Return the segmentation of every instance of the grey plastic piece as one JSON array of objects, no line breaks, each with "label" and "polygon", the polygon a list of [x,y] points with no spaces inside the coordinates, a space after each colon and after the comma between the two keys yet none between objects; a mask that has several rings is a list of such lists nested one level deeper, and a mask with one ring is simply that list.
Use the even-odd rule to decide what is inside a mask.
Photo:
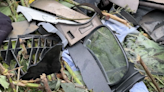
[{"label": "grey plastic piece", "polygon": [[123,10],[120,12],[122,15],[123,16],[130,22],[134,24],[132,25],[138,25],[138,23],[134,17],[130,14],[124,10]]},{"label": "grey plastic piece", "polygon": [[101,70],[96,61],[92,55],[87,49],[88,48],[85,48],[83,44],[79,43],[78,43],[73,46],[69,48],[68,49],[73,60],[75,64],[79,69],[81,73],[83,79],[88,89],[93,89],[94,92],[112,92],[109,86],[108,85],[106,80],[102,72],[101,71]]},{"label": "grey plastic piece", "polygon": [[62,41],[63,47],[67,47],[66,46],[68,43],[67,39],[64,37],[62,33],[51,24],[49,23],[42,22],[37,25],[40,26],[42,25],[42,26],[47,32],[51,33],[55,33],[60,37]]},{"label": "grey plastic piece", "polygon": [[56,24],[57,29],[59,29],[64,35],[67,39],[69,43],[70,46],[73,45],[83,38],[89,34],[97,27],[103,24],[101,22],[100,20],[97,15],[98,14],[94,14],[93,16],[88,22],[79,24],[68,24],[60,23]]},{"label": "grey plastic piece", "polygon": [[131,9],[135,14],[138,8],[139,2],[139,0],[108,0],[111,2],[124,8],[127,6],[129,9],[130,7],[130,11]]},{"label": "grey plastic piece", "polygon": [[142,20],[140,22],[141,27],[147,32],[154,41],[159,42],[159,43],[164,41],[164,29],[163,31],[164,27],[164,12],[159,10],[154,10],[150,12],[143,16]]}]

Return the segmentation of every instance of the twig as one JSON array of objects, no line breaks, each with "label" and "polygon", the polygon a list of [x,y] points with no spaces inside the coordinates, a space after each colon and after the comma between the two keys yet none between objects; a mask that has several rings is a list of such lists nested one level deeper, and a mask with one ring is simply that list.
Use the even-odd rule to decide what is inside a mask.
[{"label": "twig", "polygon": [[24,59],[28,59],[29,57],[29,55],[27,55],[27,50],[24,43],[24,40],[20,39],[19,38],[20,43],[22,46],[22,51],[23,57]]},{"label": "twig", "polygon": [[[17,6],[14,0],[14,2],[13,2],[9,0],[7,0],[7,2],[11,11],[12,15],[13,18],[16,23],[17,19],[16,16],[18,16],[18,15],[15,9],[15,6]],[[14,5],[13,6],[13,4],[14,4]]]},{"label": "twig", "polygon": [[81,85],[83,85],[77,77],[73,71],[68,64],[64,61],[64,64],[69,72],[75,80],[76,82],[77,83]]},{"label": "twig", "polygon": [[70,81],[64,72],[64,68],[62,67],[60,71],[64,80],[68,83],[70,83]]},{"label": "twig", "polygon": [[104,11],[102,11],[102,14],[105,16],[109,16],[109,17],[122,23],[129,27],[129,23],[127,21],[116,16],[111,14]]},{"label": "twig", "polygon": [[[20,67],[18,70],[17,81],[18,82],[19,82],[20,72]],[[18,92],[18,83],[16,87],[16,92]]]},{"label": "twig", "polygon": [[52,79],[51,75],[47,75],[47,77],[48,81],[52,81]]},{"label": "twig", "polygon": [[46,74],[42,74],[41,76],[40,74],[41,81],[43,82],[46,92],[51,92],[51,90],[48,84],[47,77],[46,79]]},{"label": "twig", "polygon": [[4,68],[2,64],[0,62],[0,74],[5,75],[6,75],[7,78],[9,82],[13,92],[16,92],[16,90],[11,78],[9,74],[8,76],[8,70]]},{"label": "twig", "polygon": [[140,58],[139,62],[140,60],[140,63],[146,72],[149,77],[152,81],[153,83],[156,87],[158,91],[158,92],[162,92],[157,84],[155,80],[149,71],[147,67],[142,60],[140,56],[139,58]]},{"label": "twig", "polygon": [[28,88],[23,92],[28,92],[30,88]]},{"label": "twig", "polygon": [[28,0],[24,0],[24,2],[26,6],[26,7],[30,7],[29,4]]},{"label": "twig", "polygon": [[75,85],[75,88],[87,89],[83,86],[79,86]]},{"label": "twig", "polygon": [[68,78],[64,72],[64,70],[63,61],[61,59],[61,70],[60,71],[63,78],[67,83],[70,83],[71,82]]},{"label": "twig", "polygon": [[24,0],[19,0],[21,1],[21,5],[26,7]]},{"label": "twig", "polygon": [[12,71],[14,71],[23,67],[24,66],[19,66],[21,67],[18,67],[8,71],[10,73]]},{"label": "twig", "polygon": [[39,84],[35,83],[25,83],[18,81],[20,82],[14,81],[13,80],[13,84],[16,85],[24,87],[36,88],[40,88],[43,89],[44,87]]}]

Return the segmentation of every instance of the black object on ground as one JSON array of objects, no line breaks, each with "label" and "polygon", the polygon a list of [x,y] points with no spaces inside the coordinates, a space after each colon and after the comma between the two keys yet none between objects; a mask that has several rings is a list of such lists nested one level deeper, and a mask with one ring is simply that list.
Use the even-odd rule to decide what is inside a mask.
[{"label": "black object on ground", "polygon": [[[20,42],[19,40],[20,38],[23,39],[32,41],[30,43],[31,47],[27,47],[25,48],[27,51],[27,55],[29,55],[28,60],[29,61],[25,62],[23,63],[28,63],[28,69],[29,69],[27,73],[29,74],[28,76],[24,75],[25,73],[26,72],[21,69],[21,74],[22,78],[28,80],[33,78],[34,79],[41,76],[38,74],[45,72],[43,73],[49,74],[53,72],[58,72],[60,70],[60,66],[59,57],[62,45],[61,43],[59,43],[61,41],[59,37],[57,39],[56,37],[58,36],[50,35],[45,36],[37,35],[25,35],[21,36],[17,36],[20,37],[16,39],[11,39],[11,37],[8,41],[8,46],[7,50],[0,50],[3,61],[9,65],[10,65],[11,60],[15,60],[16,62],[15,68],[16,67],[20,67],[21,65],[17,59],[18,53],[21,49],[20,46]],[[16,41],[15,46],[15,48],[12,47],[12,41],[14,40]],[[46,68],[45,67],[39,68],[37,66],[42,66],[43,62],[45,66],[49,66]],[[34,69],[32,73],[30,68],[32,65],[33,67],[32,68]],[[46,62],[44,61],[47,60],[47,58],[52,59]],[[30,73],[34,75],[32,77],[30,74]],[[50,54],[51,52],[51,56],[49,56],[49,52]],[[33,59],[33,56],[35,56],[35,59]],[[38,68],[40,70],[38,72],[37,69]],[[38,61],[38,58],[40,62],[36,62]],[[54,53],[52,55],[51,51],[52,52]],[[56,45],[58,43],[60,44]],[[54,50],[55,52],[55,53],[53,52]],[[36,66],[36,69],[34,66]],[[37,47],[36,45],[37,43]],[[47,53],[48,55],[46,55]],[[36,40],[38,41],[35,41]],[[57,64],[54,64],[55,63]]]},{"label": "black object on ground", "polygon": [[43,73],[45,73],[47,75],[54,73],[59,72],[60,68],[61,70],[60,59],[60,53],[62,46],[63,45],[59,44],[52,47],[52,48],[47,51],[40,62],[35,65],[30,66],[26,74],[22,77],[21,78],[21,79],[25,80],[36,79],[34,78],[39,78],[39,76]]},{"label": "black object on ground", "polygon": [[0,12],[0,38],[1,36],[0,41],[0,46],[2,43],[7,37],[12,30],[13,28],[12,27],[10,18]]},{"label": "black object on ground", "polygon": [[129,64],[129,68],[127,73],[122,80],[122,82],[121,80],[118,84],[111,86],[111,87],[114,92],[126,92],[130,90],[133,86],[134,84],[140,81],[144,80],[145,76],[140,74],[137,70],[134,69],[134,64],[130,62]]}]

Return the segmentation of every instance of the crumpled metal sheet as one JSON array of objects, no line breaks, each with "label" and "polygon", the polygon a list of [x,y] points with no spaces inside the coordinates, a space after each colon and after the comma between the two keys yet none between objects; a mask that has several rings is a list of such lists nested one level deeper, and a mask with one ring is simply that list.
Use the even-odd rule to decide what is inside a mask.
[{"label": "crumpled metal sheet", "polygon": [[111,2],[124,8],[124,7],[128,6],[128,8],[130,8],[135,14],[138,8],[139,2],[139,0],[110,0]]},{"label": "crumpled metal sheet", "polygon": [[75,22],[67,20],[57,19],[59,18],[51,14],[46,13],[41,11],[26,7],[18,5],[17,10],[17,12],[21,12],[26,18],[28,21],[29,22],[33,20],[43,21],[48,22],[55,24],[59,23],[58,22],[62,23],[71,24],[77,24]]},{"label": "crumpled metal sheet", "polygon": [[34,23],[36,22],[32,22],[30,23],[26,21],[22,21],[20,22],[16,22],[12,23],[13,29],[11,33],[9,34],[8,38],[17,38],[18,35],[23,35],[31,33],[38,29],[38,26]]},{"label": "crumpled metal sheet", "polygon": [[89,18],[89,17],[73,10],[63,5],[58,2],[57,2],[54,0],[37,0],[35,1],[31,4],[31,8],[32,7],[46,11],[57,15],[57,16],[61,16],[65,18],[74,19],[86,19],[84,20],[74,20],[77,22],[84,23],[88,21],[89,20],[85,18]]}]

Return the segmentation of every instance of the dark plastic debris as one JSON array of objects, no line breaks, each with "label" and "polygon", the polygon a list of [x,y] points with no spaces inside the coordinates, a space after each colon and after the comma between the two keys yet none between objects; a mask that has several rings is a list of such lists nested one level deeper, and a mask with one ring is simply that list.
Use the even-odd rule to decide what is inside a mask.
[{"label": "dark plastic debris", "polygon": [[[24,36],[20,36],[16,39],[12,39],[10,38],[7,43],[8,43],[8,49],[6,50],[0,50],[3,61],[9,65],[10,65],[11,60],[15,60],[16,62],[16,63],[15,67],[19,67],[21,66],[17,58],[18,54],[18,53],[21,49],[20,47],[20,43],[19,39],[29,40],[31,41],[30,45],[32,46],[30,47],[26,47],[27,53],[27,55],[29,55],[28,61],[28,65],[29,67],[27,71],[29,71],[26,73],[30,74],[28,76],[24,75],[25,73],[26,72],[21,69],[21,75],[23,79],[28,80],[33,78],[34,79],[41,76],[38,75],[41,73],[49,74],[54,72],[58,72],[60,70],[59,57],[62,46],[60,38],[56,36],[50,35],[45,36],[35,35],[22,35]],[[15,48],[12,47],[12,41],[16,41]],[[44,61],[49,60],[46,58],[52,59],[46,62]],[[37,64],[38,58],[40,62],[38,63]],[[36,45],[36,41],[34,40],[37,40],[37,47]],[[33,56],[35,56],[35,58],[33,61]],[[44,65],[48,66],[46,69]],[[31,67],[33,71],[32,73],[31,71]],[[55,44],[60,43],[57,45]],[[41,65],[44,64],[43,66]],[[51,57],[50,55],[51,53]],[[39,68],[39,72],[38,70]]]},{"label": "dark plastic debris", "polygon": [[127,73],[122,80],[123,81],[121,81],[115,85],[110,87],[113,89],[112,90],[115,92],[127,92],[132,88],[134,84],[140,81],[144,80],[145,76],[140,74],[137,70],[134,69],[134,64],[130,62],[129,64],[129,68]]},{"label": "dark plastic debris", "polygon": [[62,46],[63,45],[59,44],[54,46],[46,52],[41,61],[37,64],[30,66],[26,74],[22,77],[21,78],[21,79],[26,80],[34,79],[39,77],[43,73],[48,74],[46,75],[58,72],[61,68],[60,61],[59,56],[60,58],[60,53]]}]

